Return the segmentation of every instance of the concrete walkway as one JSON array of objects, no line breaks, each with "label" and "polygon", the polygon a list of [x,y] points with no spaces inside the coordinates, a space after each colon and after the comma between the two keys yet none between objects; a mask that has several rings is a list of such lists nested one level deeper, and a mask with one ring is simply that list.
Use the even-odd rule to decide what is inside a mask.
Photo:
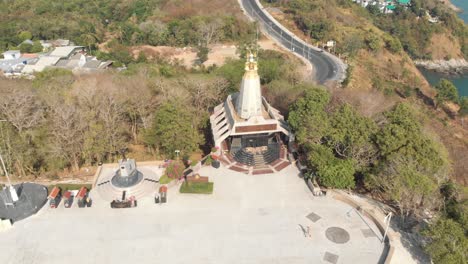
[{"label": "concrete walkway", "polygon": [[[199,175],[208,176],[214,183],[214,195],[179,194],[177,188],[169,189],[167,204],[157,205],[149,198],[140,200],[137,208],[127,209],[110,209],[108,202],[99,201],[99,195],[95,195],[93,208],[77,208],[65,209],[62,204],[58,209],[44,209],[35,216],[15,224],[13,229],[3,233],[0,238],[0,259],[2,263],[170,263],[350,263],[378,263],[383,249],[376,227],[369,221],[364,222],[359,215],[346,204],[327,197],[313,197],[293,165],[278,173],[263,175],[247,175],[223,168],[217,169],[204,167]],[[343,244],[331,242],[330,236],[337,241],[343,241],[343,234],[327,232],[330,227],[340,227],[349,235],[349,240]],[[311,237],[306,237],[301,227],[310,229]]]}]

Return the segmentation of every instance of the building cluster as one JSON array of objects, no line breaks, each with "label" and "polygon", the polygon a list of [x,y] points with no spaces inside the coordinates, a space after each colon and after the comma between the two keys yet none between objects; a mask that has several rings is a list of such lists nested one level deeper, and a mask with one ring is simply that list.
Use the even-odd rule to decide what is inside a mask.
[{"label": "building cluster", "polygon": [[23,53],[19,50],[9,50],[3,53],[3,59],[0,59],[0,72],[2,72],[4,76],[9,77],[23,76],[32,77],[34,73],[42,71],[47,68],[58,68],[69,69],[76,73],[83,73],[94,72],[106,69],[112,64],[112,61],[104,61],[98,60],[95,56],[91,56],[87,54],[85,47],[81,46],[75,46],[67,40],[58,40],[54,41],[40,41],[44,52],[36,53]]},{"label": "building cluster", "polygon": [[407,7],[411,4],[411,0],[354,0],[352,1],[358,4],[359,4],[363,7],[368,7],[369,5],[378,7],[381,12],[385,14],[388,14],[393,13],[397,6]]}]

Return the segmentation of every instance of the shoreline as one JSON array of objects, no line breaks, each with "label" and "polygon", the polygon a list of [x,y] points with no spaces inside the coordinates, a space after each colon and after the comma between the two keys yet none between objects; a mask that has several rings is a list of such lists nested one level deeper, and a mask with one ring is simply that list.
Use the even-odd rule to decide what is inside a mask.
[{"label": "shoreline", "polygon": [[451,0],[440,0],[440,2],[444,4],[454,11],[458,13],[464,12],[463,11],[463,9],[459,8],[461,7],[458,7],[451,2]]},{"label": "shoreline", "polygon": [[417,67],[423,68],[427,70],[432,71],[446,75],[451,76],[457,76],[466,75],[468,72],[468,62],[464,59],[453,59],[449,60],[415,60],[414,62]]}]

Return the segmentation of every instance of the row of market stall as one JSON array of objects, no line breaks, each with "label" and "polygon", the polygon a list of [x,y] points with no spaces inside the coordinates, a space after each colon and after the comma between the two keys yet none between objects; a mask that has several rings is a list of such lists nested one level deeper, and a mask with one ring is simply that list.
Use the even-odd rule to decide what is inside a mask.
[{"label": "row of market stall", "polygon": [[62,200],[65,208],[71,208],[75,200],[79,208],[91,207],[92,203],[92,199],[88,195],[88,189],[84,186],[77,190],[67,190],[62,194],[61,188],[56,186],[51,191],[48,197],[49,203],[50,208],[57,208]]}]

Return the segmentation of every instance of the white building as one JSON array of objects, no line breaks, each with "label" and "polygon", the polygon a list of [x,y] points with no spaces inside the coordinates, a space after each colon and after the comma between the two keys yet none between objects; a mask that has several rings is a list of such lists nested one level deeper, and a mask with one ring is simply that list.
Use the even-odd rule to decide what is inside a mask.
[{"label": "white building", "polygon": [[[260,78],[258,74],[258,67],[256,59],[254,55],[250,54],[245,65],[245,73],[242,80],[240,92],[228,96],[225,102],[215,107],[214,112],[210,117],[210,121],[215,145],[228,160],[252,167],[255,175],[255,168],[268,166],[273,163],[279,164],[286,161],[287,148],[285,144],[289,143],[293,137],[286,122],[281,114],[266,101],[261,95]],[[272,171],[276,165],[272,165]]]},{"label": "white building", "polygon": [[4,57],[5,60],[10,60],[19,59],[21,56],[21,52],[18,50],[10,50],[8,51],[7,51],[3,53],[2,53]]}]

